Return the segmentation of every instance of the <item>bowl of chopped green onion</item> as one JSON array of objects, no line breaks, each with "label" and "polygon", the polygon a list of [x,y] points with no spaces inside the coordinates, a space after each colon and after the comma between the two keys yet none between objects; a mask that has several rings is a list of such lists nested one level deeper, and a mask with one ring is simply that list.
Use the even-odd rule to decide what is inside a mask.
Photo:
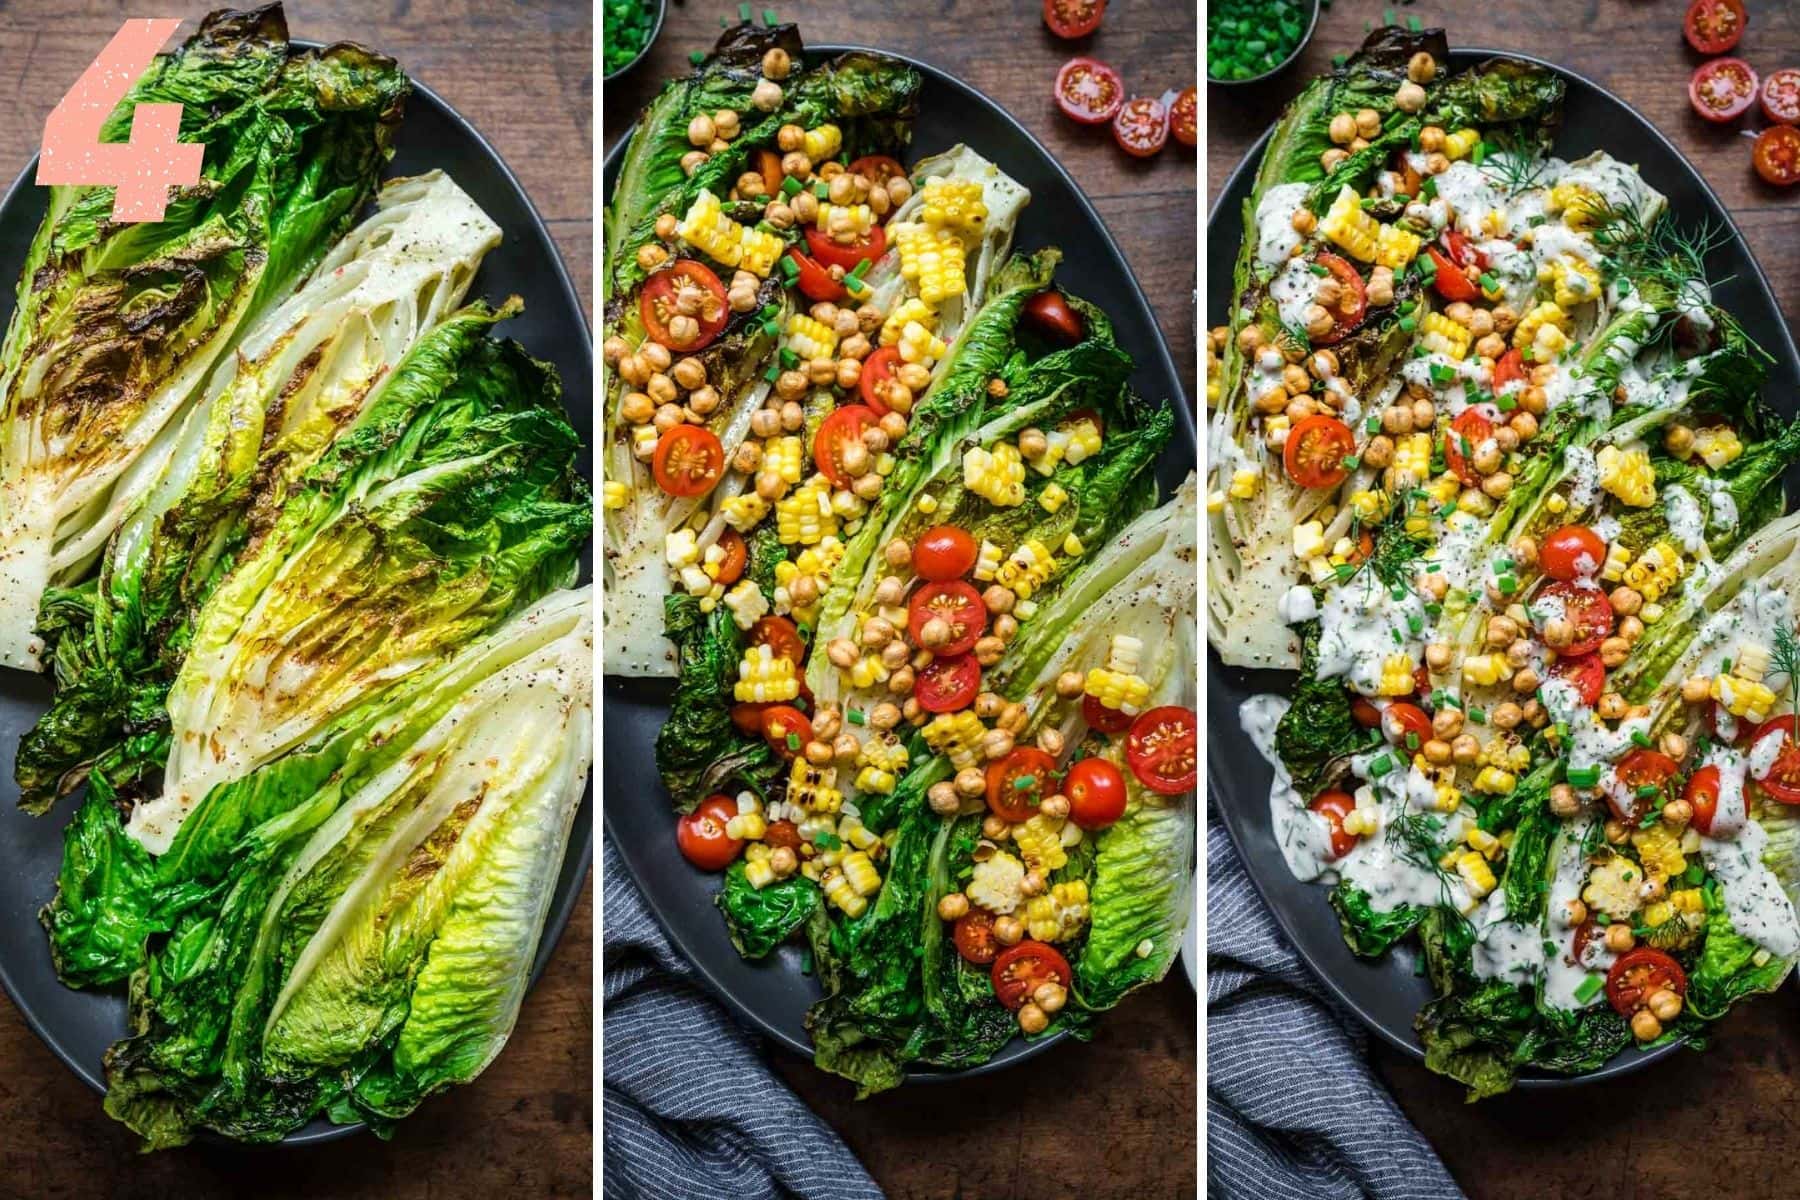
[{"label": "bowl of chopped green onion", "polygon": [[1286,69],[1298,56],[1314,35],[1321,6],[1320,0],[1215,0],[1208,10],[1207,43],[1207,73],[1209,82],[1228,86],[1261,82]]},{"label": "bowl of chopped green onion", "polygon": [[609,82],[626,74],[644,58],[661,31],[666,11],[666,0],[603,0],[603,41],[604,81]]}]

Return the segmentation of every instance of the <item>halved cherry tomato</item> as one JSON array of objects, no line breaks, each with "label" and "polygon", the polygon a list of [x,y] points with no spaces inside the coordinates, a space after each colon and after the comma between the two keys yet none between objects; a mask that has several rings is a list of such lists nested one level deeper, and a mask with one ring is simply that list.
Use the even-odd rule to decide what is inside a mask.
[{"label": "halved cherry tomato", "polygon": [[[1388,705],[1381,715],[1380,727],[1389,741],[1415,751],[1433,736],[1432,721],[1419,706],[1408,702],[1396,701]],[[1418,740],[1411,742],[1407,741],[1409,734]]]},{"label": "halved cherry tomato", "polygon": [[787,818],[768,823],[762,840],[772,848],[784,847],[797,851],[802,843],[795,822]]},{"label": "halved cherry tomato", "polygon": [[1360,839],[1358,835],[1346,832],[1343,827],[1343,818],[1353,811],[1355,804],[1353,797],[1347,793],[1333,790],[1321,793],[1308,806],[1309,810],[1325,817],[1330,831],[1331,855],[1334,859],[1342,857],[1350,852]]},{"label": "halved cherry tomato", "polygon": [[1092,757],[1079,760],[1068,769],[1063,782],[1063,793],[1071,803],[1070,819],[1082,829],[1092,831],[1104,829],[1117,822],[1124,812],[1127,801],[1127,787],[1123,776],[1117,767],[1105,759]]},{"label": "halved cherry tomato", "polygon": [[1614,1009],[1622,1016],[1630,1017],[1647,1004],[1650,996],[1660,990],[1669,990],[1680,996],[1685,996],[1688,984],[1684,971],[1672,956],[1652,947],[1638,947],[1619,957],[1610,968],[1606,982],[1607,996]]},{"label": "halved cherry tomato", "polygon": [[1488,265],[1486,253],[1455,228],[1446,228],[1441,235],[1441,239],[1450,258],[1457,267],[1466,268],[1472,265],[1484,268]]},{"label": "halved cherry tomato", "polygon": [[1556,582],[1544,588],[1539,597],[1547,600],[1560,601],[1565,618],[1574,626],[1574,638],[1568,646],[1559,651],[1561,656],[1576,657],[1596,651],[1604,639],[1612,634],[1614,616],[1611,604],[1604,592],[1595,587],[1583,587],[1572,583]]},{"label": "halved cherry tomato", "polygon": [[1715,765],[1706,765],[1695,771],[1690,777],[1683,793],[1683,799],[1689,804],[1692,811],[1691,826],[1703,835],[1710,835],[1716,814],[1722,779],[1719,767]]},{"label": "halved cherry tomato", "polygon": [[[1627,797],[1615,796],[1612,789],[1607,791],[1607,801],[1617,820],[1634,826],[1650,812],[1661,808],[1666,798],[1664,794],[1670,782],[1679,773],[1679,764],[1673,759],[1657,751],[1639,748],[1633,750],[1620,760],[1614,769],[1619,781],[1631,794]],[[1640,795],[1640,789],[1650,789],[1654,794]]]},{"label": "halved cherry tomato", "polygon": [[1046,752],[1034,746],[1022,746],[1014,749],[1004,758],[989,764],[986,773],[986,800],[991,811],[1009,822],[1022,822],[1035,815],[1044,797],[1057,793],[1056,760]]},{"label": "halved cherry tomato", "polygon": [[838,266],[847,271],[853,270],[861,261],[879,259],[886,250],[886,237],[883,225],[874,225],[867,237],[847,245],[836,242],[828,233],[810,225],[804,231],[811,255],[825,267]]},{"label": "halved cherry tomato", "polygon": [[1025,304],[1022,316],[1042,334],[1054,341],[1072,343],[1079,341],[1084,334],[1084,322],[1056,289],[1046,289],[1030,298]]},{"label": "halved cherry tomato", "polygon": [[1545,573],[1557,580],[1570,581],[1597,573],[1605,561],[1607,554],[1606,542],[1590,529],[1584,526],[1571,524],[1558,528],[1545,538],[1539,553],[1539,561]]},{"label": "halved cherry tomato", "polygon": [[843,466],[842,459],[844,448],[852,442],[862,443],[865,430],[879,425],[879,416],[869,407],[862,405],[842,405],[827,416],[821,424],[814,438],[814,458],[819,469],[836,488],[849,488],[856,477]]},{"label": "halved cherry tomato", "polygon": [[1099,699],[1091,695],[1084,695],[1082,703],[1083,719],[1090,728],[1105,733],[1119,733],[1129,729],[1132,723],[1132,718],[1120,710],[1106,707]]},{"label": "halved cherry tomato", "polygon": [[1193,789],[1197,778],[1197,725],[1194,710],[1179,706],[1161,706],[1144,712],[1136,718],[1127,736],[1127,760],[1137,778],[1145,787],[1162,794],[1180,794]]},{"label": "halved cherry tomato", "polygon": [[1438,707],[1428,699],[1432,693],[1429,667],[1422,663],[1414,670],[1414,692],[1421,698],[1421,702],[1434,709]]},{"label": "halved cherry tomato", "polygon": [[771,196],[779,195],[784,175],[781,166],[781,156],[773,150],[765,147],[754,151],[755,170],[763,180],[766,191]]},{"label": "halved cherry tomato", "polygon": [[1515,348],[1507,350],[1495,364],[1493,372],[1492,386],[1497,396],[1507,384],[1514,382],[1525,382],[1527,376],[1521,352]]},{"label": "halved cherry tomato", "polygon": [[1775,125],[1766,129],[1757,137],[1753,151],[1753,163],[1759,175],[1767,182],[1775,186],[1786,187],[1800,181],[1800,131],[1789,125]]},{"label": "halved cherry tomato", "polygon": [[777,615],[767,615],[757,620],[751,628],[750,637],[751,645],[767,645],[775,656],[783,658],[798,666],[804,659],[806,646],[794,622],[786,617]]},{"label": "halved cherry tomato", "polygon": [[1091,33],[1099,26],[1105,11],[1106,0],[1043,0],[1043,20],[1054,35],[1066,39],[1076,39]]},{"label": "halved cherry tomato", "polygon": [[1060,109],[1068,117],[1082,124],[1104,124],[1112,119],[1124,101],[1123,81],[1114,69],[1092,58],[1076,57],[1063,64],[1056,75],[1054,96]]},{"label": "halved cherry tomato", "polygon": [[1692,0],[1685,15],[1683,28],[1684,36],[1692,48],[1700,54],[1708,56],[1722,54],[1736,46],[1741,38],[1747,23],[1747,14],[1741,0]]},{"label": "halved cherry tomato", "polygon": [[1004,1006],[1013,1011],[1019,1010],[1044,983],[1055,981],[1066,988],[1072,983],[1072,974],[1066,959],[1051,945],[1027,939],[1001,953],[995,961],[992,972],[992,982],[997,997]]},{"label": "halved cherry tomato", "polygon": [[969,654],[946,657],[936,656],[918,673],[913,694],[923,710],[933,713],[952,712],[965,708],[973,702],[980,690],[981,670],[979,663]]},{"label": "halved cherry tomato", "polygon": [[949,625],[951,638],[941,646],[928,647],[936,657],[949,657],[967,653],[987,630],[988,613],[980,594],[968,583],[958,579],[927,583],[914,592],[909,607],[909,634],[916,645],[925,646],[923,631],[929,621],[939,617]]},{"label": "halved cherry tomato", "polygon": [[762,729],[762,718],[767,709],[773,706],[773,702],[739,702],[730,707],[730,716],[734,726],[742,733],[752,736],[760,736]]},{"label": "halved cherry tomato", "polygon": [[1590,918],[1577,926],[1572,940],[1572,953],[1569,959],[1572,965],[1583,965],[1587,946],[1597,937],[1604,937],[1603,932],[1596,922]]},{"label": "halved cherry tomato", "polygon": [[657,485],[670,495],[685,497],[702,495],[716,486],[722,476],[725,463],[724,451],[718,437],[703,426],[684,424],[671,427],[659,440],[652,457],[652,473]]},{"label": "halved cherry tomato", "polygon": [[1756,786],[1771,798],[1785,805],[1800,805],[1800,744],[1796,743],[1794,714],[1786,714],[1770,720],[1757,727],[1751,741],[1752,746],[1779,729],[1784,736],[1777,756],[1765,778],[1753,780]]},{"label": "halved cherry tomato", "polygon": [[[692,353],[710,344],[724,329],[729,318],[725,287],[714,272],[704,265],[691,259],[682,259],[648,277],[640,294],[640,315],[646,331],[652,339],[673,351]],[[702,292],[702,307],[694,316],[698,329],[697,335],[684,341],[676,340],[668,326],[675,315],[677,294],[683,285],[697,286]]]},{"label": "halved cherry tomato", "polygon": [[1760,94],[1761,108],[1766,118],[1773,124],[1800,124],[1800,68],[1788,67],[1776,70],[1764,78]]},{"label": "halved cherry tomato", "polygon": [[1338,343],[1360,326],[1367,314],[1367,297],[1366,284],[1361,274],[1351,263],[1336,255],[1321,252],[1314,255],[1314,262],[1328,269],[1339,287],[1339,298],[1335,305],[1326,307],[1335,321],[1332,329],[1324,335],[1312,340],[1314,345],[1326,346]]},{"label": "halved cherry tomato", "polygon": [[1481,478],[1468,461],[1478,447],[1494,436],[1494,424],[1480,412],[1471,407],[1458,414],[1444,434],[1445,463],[1466,487],[1480,486]]},{"label": "halved cherry tomato", "polygon": [[1741,59],[1727,57],[1709,60],[1696,69],[1689,82],[1689,96],[1692,107],[1702,118],[1715,123],[1724,123],[1737,119],[1756,102],[1760,81],[1754,69]]},{"label": "halved cherry tomato", "polygon": [[1351,709],[1353,719],[1364,728],[1378,728],[1381,724],[1381,710],[1367,699],[1359,695],[1352,698]]},{"label": "halved cherry tomato", "polygon": [[912,552],[912,568],[923,579],[935,582],[959,578],[975,567],[979,551],[976,540],[966,531],[956,526],[940,525],[927,530],[915,541]]},{"label": "halved cherry tomato", "polygon": [[954,922],[952,936],[957,951],[967,961],[981,965],[992,964],[999,952],[999,944],[993,932],[995,918],[983,909],[972,909]]},{"label": "halved cherry tomato", "polygon": [[1551,668],[1551,676],[1566,680],[1574,689],[1582,704],[1591,706],[1598,701],[1604,689],[1605,679],[1605,667],[1596,654],[1590,653],[1577,656],[1560,656]]},{"label": "halved cherry tomato", "polygon": [[736,582],[741,578],[747,562],[747,546],[741,534],[734,530],[727,529],[720,537],[717,543],[725,555],[719,566],[715,582],[728,586]]},{"label": "halved cherry tomato", "polygon": [[857,159],[850,163],[848,169],[851,174],[864,176],[872,183],[886,184],[889,180],[906,174],[906,169],[897,159],[884,155],[869,155]]},{"label": "halved cherry tomato", "polygon": [[1197,119],[1197,87],[1189,86],[1177,96],[1170,109],[1170,133],[1183,145],[1193,147],[1197,145],[1198,136]]},{"label": "halved cherry tomato", "polygon": [[1158,98],[1138,97],[1125,102],[1113,119],[1114,140],[1129,154],[1135,157],[1148,158],[1160,152],[1166,143],[1169,130],[1169,115],[1167,109]]},{"label": "halved cherry tomato", "polygon": [[771,747],[783,757],[794,758],[814,736],[812,724],[805,714],[793,706],[776,704],[764,712],[762,733]]},{"label": "halved cherry tomato", "polygon": [[786,254],[796,262],[798,269],[796,281],[803,294],[813,301],[839,302],[847,297],[847,291],[841,283],[831,277],[825,266],[816,261],[796,247],[790,247]]},{"label": "halved cherry tomato", "polygon": [[1340,419],[1324,414],[1316,414],[1304,418],[1292,427],[1283,446],[1283,462],[1289,477],[1300,486],[1308,488],[1335,488],[1348,476],[1349,470],[1343,460],[1355,450],[1354,434]]},{"label": "halved cherry tomato", "polygon": [[743,847],[743,840],[731,838],[726,831],[726,824],[738,813],[736,801],[724,795],[715,795],[702,802],[691,812],[680,817],[677,826],[677,840],[680,851],[692,864],[703,870],[721,870],[734,860]]},{"label": "halved cherry tomato", "polygon": [[1427,246],[1427,252],[1436,269],[1433,280],[1433,287],[1448,301],[1472,302],[1480,298],[1479,288],[1468,279],[1461,268],[1435,246]]},{"label": "halved cherry tomato", "polygon": [[878,416],[885,416],[890,410],[883,397],[888,383],[894,379],[901,364],[897,346],[885,346],[876,350],[864,360],[859,378],[859,392],[866,405]]}]

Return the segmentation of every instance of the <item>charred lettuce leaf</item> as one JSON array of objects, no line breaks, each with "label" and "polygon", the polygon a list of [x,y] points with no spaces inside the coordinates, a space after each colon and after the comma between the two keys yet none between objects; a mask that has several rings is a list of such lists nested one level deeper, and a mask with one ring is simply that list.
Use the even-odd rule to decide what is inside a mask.
[{"label": "charred lettuce leaf", "polygon": [[743,639],[728,609],[721,606],[710,614],[702,613],[697,597],[681,594],[667,597],[665,634],[679,649],[680,675],[667,720],[657,733],[654,759],[664,787],[678,811],[689,812],[706,796],[724,789],[734,781],[760,788],[775,776],[781,765],[763,739],[747,737],[737,730],[729,715]]},{"label": "charred lettuce leaf", "polygon": [[746,960],[762,958],[802,929],[822,903],[821,892],[811,881],[799,876],[778,880],[758,890],[745,877],[745,863],[740,858],[727,869],[723,886],[715,897],[715,902],[724,916],[732,943]]}]

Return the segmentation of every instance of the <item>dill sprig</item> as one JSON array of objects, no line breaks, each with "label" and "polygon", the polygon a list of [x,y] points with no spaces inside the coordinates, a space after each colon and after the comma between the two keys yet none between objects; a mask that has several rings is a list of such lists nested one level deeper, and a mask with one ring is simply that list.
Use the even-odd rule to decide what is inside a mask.
[{"label": "dill sprig", "polygon": [[[1731,238],[1729,230],[1707,218],[1694,227],[1684,227],[1664,211],[1648,223],[1636,206],[1603,201],[1587,208],[1593,223],[1593,242],[1615,260],[1618,270],[1634,278],[1656,280],[1677,297],[1693,284],[1708,285],[1705,258]],[[1709,282],[1719,285],[1729,281],[1728,277]]]},{"label": "dill sprig", "polygon": [[1786,675],[1789,693],[1790,707],[1796,712],[1800,712],[1800,635],[1793,626],[1783,624],[1776,627],[1770,662],[1775,670]]},{"label": "dill sprig", "polygon": [[1509,198],[1530,190],[1541,182],[1548,160],[1535,154],[1530,147],[1507,145],[1503,143],[1499,152],[1489,154],[1481,165],[1482,174]]},{"label": "dill sprig", "polygon": [[1387,846],[1402,859],[1423,870],[1434,874],[1438,879],[1445,904],[1450,905],[1453,879],[1438,861],[1443,852],[1440,842],[1443,824],[1441,819],[1425,813],[1407,810],[1386,823],[1383,833]]}]

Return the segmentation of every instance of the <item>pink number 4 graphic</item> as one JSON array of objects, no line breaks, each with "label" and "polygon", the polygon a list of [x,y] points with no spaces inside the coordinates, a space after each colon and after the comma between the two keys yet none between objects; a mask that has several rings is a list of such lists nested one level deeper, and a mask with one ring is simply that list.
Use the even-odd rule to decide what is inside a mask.
[{"label": "pink number 4 graphic", "polygon": [[199,182],[204,146],[178,141],[182,105],[174,103],[143,103],[133,113],[128,143],[101,143],[102,125],[180,24],[178,19],[129,19],[47,118],[37,176],[38,185],[112,185],[116,188],[112,220],[123,223],[160,221],[164,216],[169,186],[188,186]]}]

